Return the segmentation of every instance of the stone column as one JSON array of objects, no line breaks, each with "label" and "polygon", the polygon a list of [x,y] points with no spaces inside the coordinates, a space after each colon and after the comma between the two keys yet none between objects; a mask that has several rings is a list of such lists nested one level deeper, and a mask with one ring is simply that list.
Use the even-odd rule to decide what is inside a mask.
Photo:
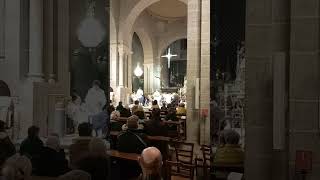
[{"label": "stone column", "polygon": [[273,142],[273,125],[272,121],[273,117],[273,90],[272,83],[273,79],[272,72],[272,44],[273,40],[272,25],[272,0],[248,0],[246,10],[247,13],[246,18],[246,69],[245,111],[245,162],[245,179],[252,180],[268,180],[272,179],[272,172]]},{"label": "stone column", "polygon": [[118,68],[119,76],[119,80],[118,95],[119,99],[117,100],[124,102],[125,104],[126,100],[126,90],[124,82],[125,78],[125,69],[124,62],[126,57],[127,51],[127,47],[124,45],[120,45],[119,47],[118,45],[119,55],[119,70]]},{"label": "stone column", "polygon": [[188,14],[187,37],[188,41],[187,54],[187,60],[188,58],[187,65],[187,140],[190,142],[199,142],[199,111],[195,106],[195,80],[200,77],[200,48],[201,26],[200,21],[201,9],[201,5],[200,0],[188,0]]},{"label": "stone column", "polygon": [[117,70],[118,72],[117,65],[117,59],[118,49],[117,44],[110,44],[110,84],[113,89],[116,90],[117,82],[116,83],[117,79]]},{"label": "stone column", "polygon": [[31,80],[40,82],[43,81],[43,49],[43,0],[31,0],[30,3],[30,22],[29,43],[30,48],[29,55],[29,71],[28,75]]},{"label": "stone column", "polygon": [[123,49],[119,50],[119,70],[118,68],[119,76],[119,87],[124,87],[124,62],[125,54]]},{"label": "stone column", "polygon": [[[201,3],[202,8],[201,15],[201,63],[200,68],[201,66],[200,93],[200,109],[205,111],[210,112],[210,57],[210,0],[202,0],[202,5]],[[210,115],[209,113],[206,117],[203,113],[201,116],[200,136],[200,140],[201,144],[210,144]]]},{"label": "stone column", "polygon": [[312,172],[307,175],[307,179],[313,180],[320,179],[320,163],[319,159],[320,155],[319,147],[320,141],[319,135],[320,129],[320,60],[320,45],[319,41],[320,33],[320,5],[318,0],[301,1],[291,0],[290,35],[290,70],[289,74],[290,78],[289,85],[289,145],[289,179],[293,179],[295,166],[295,155],[297,150],[307,150],[313,152]]},{"label": "stone column", "polygon": [[45,24],[44,29],[45,27],[45,46],[44,44],[45,50],[45,58],[47,63],[46,64],[48,76],[48,82],[51,83],[55,83],[55,77],[56,75],[54,69],[55,64],[54,66],[55,61],[54,56],[54,10],[54,6],[55,0],[48,0],[44,2]]},{"label": "stone column", "polygon": [[58,134],[61,138],[62,137],[65,135],[66,131],[66,126],[65,109],[64,102],[60,100],[57,102],[56,103],[55,108],[54,125],[53,132]]}]

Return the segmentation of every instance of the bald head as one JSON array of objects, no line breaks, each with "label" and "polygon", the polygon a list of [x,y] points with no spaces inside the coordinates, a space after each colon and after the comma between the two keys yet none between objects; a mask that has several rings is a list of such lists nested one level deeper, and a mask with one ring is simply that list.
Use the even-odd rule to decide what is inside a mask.
[{"label": "bald head", "polygon": [[162,164],[162,157],[161,153],[157,148],[153,147],[149,147],[149,148],[144,149],[142,153],[141,152],[141,157],[139,161],[142,169],[145,174],[155,174],[160,173],[161,168]]}]

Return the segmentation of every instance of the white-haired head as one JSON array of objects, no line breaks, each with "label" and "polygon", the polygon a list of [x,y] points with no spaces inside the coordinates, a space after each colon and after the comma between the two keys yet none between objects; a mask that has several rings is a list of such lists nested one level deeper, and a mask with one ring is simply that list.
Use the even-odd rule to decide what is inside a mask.
[{"label": "white-haired head", "polygon": [[157,148],[153,147],[149,147],[145,149],[144,149],[142,153],[141,152],[141,157],[139,158],[139,162],[142,169],[144,175],[153,174],[161,174],[162,161],[162,157],[161,153]]}]

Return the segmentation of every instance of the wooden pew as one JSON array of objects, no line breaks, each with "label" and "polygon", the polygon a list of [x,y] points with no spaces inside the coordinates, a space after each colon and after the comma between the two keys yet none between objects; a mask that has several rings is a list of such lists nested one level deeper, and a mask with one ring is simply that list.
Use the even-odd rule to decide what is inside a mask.
[{"label": "wooden pew", "polygon": [[[161,136],[147,136],[148,140],[153,141],[165,141],[169,142],[173,139],[171,137]],[[112,136],[117,136],[122,132],[118,131],[111,131],[110,134]]]},{"label": "wooden pew", "polygon": [[111,151],[107,151],[107,154],[112,157],[126,160],[137,161],[139,160],[140,155],[135,153],[127,153],[121,152],[117,150],[109,150]]}]

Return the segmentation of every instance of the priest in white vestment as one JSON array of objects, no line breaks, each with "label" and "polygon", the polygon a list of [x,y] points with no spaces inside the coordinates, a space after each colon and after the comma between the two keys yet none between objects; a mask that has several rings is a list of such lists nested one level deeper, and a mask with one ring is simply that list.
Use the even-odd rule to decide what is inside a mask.
[{"label": "priest in white vestment", "polygon": [[89,89],[87,94],[85,98],[86,108],[87,106],[87,111],[89,116],[95,115],[102,111],[103,106],[106,104],[106,98],[105,93],[100,87],[101,84],[100,81],[96,80],[93,83],[92,88]]}]

